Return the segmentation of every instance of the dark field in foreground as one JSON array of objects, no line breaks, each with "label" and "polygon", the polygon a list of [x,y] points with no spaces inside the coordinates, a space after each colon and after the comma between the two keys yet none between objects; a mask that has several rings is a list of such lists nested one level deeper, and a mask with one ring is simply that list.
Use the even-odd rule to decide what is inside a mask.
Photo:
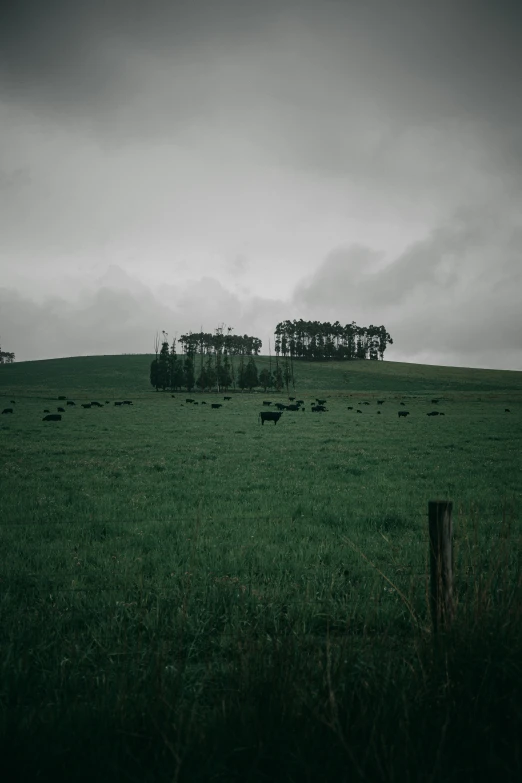
[{"label": "dark field in foreground", "polygon": [[[148,384],[149,357],[86,357],[0,367],[0,408],[16,409],[0,419],[1,617],[1,694],[3,758],[23,779],[45,773],[56,779],[219,781],[318,780],[478,780],[483,772],[513,781],[521,775],[522,646],[520,586],[522,374],[365,362],[296,365],[296,396],[306,400],[305,412],[285,412],[277,425],[258,423],[263,399],[286,402],[286,393],[233,394],[230,402],[215,394],[155,393]],[[457,621],[454,632],[433,649],[427,609],[427,501],[434,498],[454,500]],[[58,422],[41,422],[44,408],[56,412],[58,394],[76,400]],[[327,413],[311,413],[314,397],[327,398]],[[80,402],[111,401],[102,408],[82,409]],[[114,407],[113,400],[133,399],[133,406]],[[186,397],[210,403],[206,406],[185,404]],[[427,417],[434,408],[446,415]]]}]

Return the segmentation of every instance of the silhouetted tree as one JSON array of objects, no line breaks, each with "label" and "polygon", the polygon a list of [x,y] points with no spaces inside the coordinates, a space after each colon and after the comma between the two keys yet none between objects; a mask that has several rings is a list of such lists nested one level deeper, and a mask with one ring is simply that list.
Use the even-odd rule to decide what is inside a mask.
[{"label": "silhouetted tree", "polygon": [[251,391],[255,387],[259,386],[258,374],[256,365],[253,356],[250,357],[245,369],[245,383],[247,388]]}]

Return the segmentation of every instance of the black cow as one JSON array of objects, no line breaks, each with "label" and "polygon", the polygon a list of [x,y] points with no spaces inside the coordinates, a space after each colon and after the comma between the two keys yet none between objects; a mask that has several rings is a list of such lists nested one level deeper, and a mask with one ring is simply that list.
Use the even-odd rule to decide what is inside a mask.
[{"label": "black cow", "polygon": [[300,410],[300,406],[296,404],[294,404],[286,406],[286,409],[290,411],[298,411]]},{"label": "black cow", "polygon": [[217,409],[222,407],[222,404],[218,404],[215,403],[211,404],[211,406],[213,409]]},{"label": "black cow", "polygon": [[86,409],[90,409],[91,408],[91,404],[89,403],[87,404],[82,404],[82,407]]},{"label": "black cow", "polygon": [[384,404],[385,400],[377,400],[377,404],[380,405]]},{"label": "black cow", "polygon": [[69,406],[75,406],[75,402],[73,401],[67,401],[66,405],[67,404]]},{"label": "black cow", "polygon": [[286,410],[287,406],[281,403],[276,403],[275,406],[280,411]]},{"label": "black cow", "polygon": [[50,413],[51,412],[47,409],[43,409],[45,410],[42,412],[46,413]]},{"label": "black cow", "polygon": [[65,396],[59,396],[56,398],[60,401],[61,400],[65,400],[68,398]]},{"label": "black cow", "polygon": [[2,414],[13,414],[13,409],[11,408],[5,408],[2,412]]},{"label": "black cow", "polygon": [[400,411],[402,412],[398,412],[398,417],[406,417],[410,414],[409,413],[408,411]]},{"label": "black cow", "polygon": [[305,403],[305,401],[303,400],[299,400],[295,401],[300,405],[304,405]]},{"label": "black cow", "polygon": [[370,403],[365,401],[363,404],[368,406],[369,404],[370,406]]},{"label": "black cow", "polygon": [[291,401],[295,401],[296,398],[294,397],[289,397],[288,399]]},{"label": "black cow", "polygon": [[259,413],[259,417],[262,425],[264,425],[265,421],[274,421],[275,426],[282,415],[282,412],[268,411],[264,411]]},{"label": "black cow", "polygon": [[50,414],[45,416],[42,420],[43,421],[61,421],[62,418],[60,414]]},{"label": "black cow", "polygon": [[222,399],[230,401],[233,398],[230,396],[226,396]]},{"label": "black cow", "polygon": [[105,405],[106,403],[107,405],[110,404],[110,401],[105,401]]},{"label": "black cow", "polygon": [[122,401],[122,404],[125,405],[132,405],[133,403],[133,402],[129,400],[126,400]]},{"label": "black cow", "polygon": [[186,399],[186,403],[192,403],[195,401],[192,399]]},{"label": "black cow", "polygon": [[199,404],[198,401],[193,401],[195,402],[192,404],[197,405]]},{"label": "black cow", "polygon": [[325,400],[327,399],[321,400],[317,398],[316,397],[316,401],[318,405],[325,405],[327,401]]},{"label": "black cow", "polygon": [[348,409],[349,410],[353,410],[353,407],[352,406],[348,406],[347,410]]},{"label": "black cow", "polygon": [[175,395],[171,395],[172,398],[175,398]]},{"label": "black cow", "polygon": [[358,409],[357,410],[356,412],[360,414],[362,414],[362,411]]},{"label": "black cow", "polygon": [[439,399],[432,399],[431,402],[433,404],[437,404],[439,403]]},{"label": "black cow", "polygon": [[506,414],[507,413],[510,413],[510,409],[505,409]]},{"label": "black cow", "polygon": [[60,412],[65,412],[65,409],[61,407],[57,407],[57,411]]},{"label": "black cow", "polygon": [[121,406],[122,404],[122,402],[120,401],[115,401],[114,404],[116,406]]},{"label": "black cow", "polygon": [[381,411],[377,411],[377,415],[381,415]]},{"label": "black cow", "polygon": [[400,402],[400,403],[401,406],[405,406],[405,403],[404,402]]},{"label": "black cow", "polygon": [[439,412],[439,415],[443,416],[446,414],[443,412]]},{"label": "black cow", "polygon": [[263,406],[269,406],[273,403],[270,401],[264,401],[262,402]]},{"label": "black cow", "polygon": [[426,414],[428,416],[438,416],[439,414],[439,412],[437,411],[433,411]]},{"label": "black cow", "polygon": [[91,406],[99,407],[103,407],[103,405],[96,401],[91,401]]},{"label": "black cow", "polygon": [[322,405],[317,405],[311,407],[312,412],[326,412],[326,408]]},{"label": "black cow", "polygon": [[12,401],[11,399],[10,404],[16,404],[16,403],[13,399]]}]

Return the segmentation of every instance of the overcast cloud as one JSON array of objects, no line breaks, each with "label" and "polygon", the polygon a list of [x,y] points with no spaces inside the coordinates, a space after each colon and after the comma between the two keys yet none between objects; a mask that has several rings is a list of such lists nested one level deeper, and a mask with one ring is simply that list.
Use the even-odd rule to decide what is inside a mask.
[{"label": "overcast cloud", "polygon": [[298,318],[385,325],[394,338],[386,359],[522,370],[522,118],[522,3],[509,0],[345,0],[186,1],[166,0],[14,0],[0,14],[0,341],[21,360],[88,354],[151,351],[155,331],[165,329],[172,335],[226,324],[263,339],[263,353],[278,320]]}]

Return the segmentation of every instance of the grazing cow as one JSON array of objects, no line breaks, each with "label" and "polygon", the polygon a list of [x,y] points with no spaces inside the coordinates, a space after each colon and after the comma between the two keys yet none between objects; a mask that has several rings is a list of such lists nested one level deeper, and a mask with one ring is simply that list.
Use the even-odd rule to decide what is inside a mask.
[{"label": "grazing cow", "polygon": [[57,407],[57,411],[60,412],[65,412],[65,409],[61,407]]},{"label": "grazing cow", "polygon": [[289,397],[288,399],[291,401],[295,401],[296,398],[294,397]]},{"label": "grazing cow", "polygon": [[61,400],[65,400],[68,398],[65,396],[59,396],[56,398],[60,401]]},{"label": "grazing cow", "polygon": [[16,403],[13,399],[12,401],[11,399],[10,404],[16,404]]},{"label": "grazing cow", "polygon": [[317,405],[311,407],[312,412],[326,412],[326,408],[322,405]]},{"label": "grazing cow", "polygon": [[384,404],[385,400],[377,400],[377,404],[380,405]]},{"label": "grazing cow", "polygon": [[348,406],[347,410],[348,409],[349,410],[353,410],[353,406]]},{"label": "grazing cow", "polygon": [[268,411],[269,412],[264,411],[259,413],[259,417],[262,425],[264,425],[265,421],[274,421],[275,426],[282,415],[282,412]]},{"label": "grazing cow", "polygon": [[437,404],[439,403],[439,399],[432,399],[431,402],[433,404]]},{"label": "grazing cow", "polygon": [[510,413],[510,409],[505,409],[506,414],[507,413]]},{"label": "grazing cow", "polygon": [[300,410],[300,406],[296,404],[294,404],[286,406],[286,409],[290,411],[298,411]]},{"label": "grazing cow", "polygon": [[203,404],[207,404],[207,402],[205,401],[201,401],[202,406]]},{"label": "grazing cow", "polygon": [[437,411],[433,411],[426,414],[428,416],[438,416],[439,414],[439,412]]},{"label": "grazing cow", "polygon": [[371,404],[368,402],[366,400],[363,404],[368,406],[369,405]]},{"label": "grazing cow", "polygon": [[106,406],[107,405],[110,404],[110,401],[105,401]]},{"label": "grazing cow", "polygon": [[13,414],[13,409],[11,408],[5,408],[2,412],[2,414]]},{"label": "grazing cow", "polygon": [[172,398],[175,398],[175,395],[171,395]]},{"label": "grazing cow", "polygon": [[195,401],[192,399],[186,399],[186,403],[192,403]]},{"label": "grazing cow", "polygon": [[358,412],[356,413],[362,414],[362,411],[359,409],[358,408],[356,412]]},{"label": "grazing cow", "polygon": [[410,414],[409,413],[408,411],[400,411],[402,412],[398,412],[398,417],[406,417]]},{"label": "grazing cow", "polygon": [[233,398],[230,396],[226,396],[222,399],[230,401]]},{"label": "grazing cow", "polygon": [[133,403],[133,402],[129,400],[126,400],[122,401],[122,404],[125,405],[132,405]]},{"label": "grazing cow", "polygon": [[103,405],[96,401],[91,401],[91,406],[99,407],[103,407]]},{"label": "grazing cow", "polygon": [[42,412],[46,413],[50,413],[51,412],[47,409],[43,409],[45,410]]},{"label": "grazing cow", "polygon": [[222,404],[218,404],[215,403],[211,404],[211,406],[213,409],[217,409],[222,407]]},{"label": "grazing cow", "polygon": [[404,402],[400,402],[400,403],[401,406],[405,406],[405,403]]},{"label": "grazing cow", "polygon": [[69,406],[75,406],[75,402],[73,401],[67,401],[66,405],[67,404]]},{"label": "grazing cow", "polygon": [[61,414],[50,414],[45,416],[42,420],[43,421],[61,421],[61,418],[62,420]]},{"label": "grazing cow", "polygon": [[82,404],[82,407],[86,409],[90,409],[91,408],[91,404],[89,403],[87,404]]},{"label": "grazing cow", "polygon": [[270,401],[264,401],[262,402],[263,406],[269,406],[273,403]]},{"label": "grazing cow", "polygon": [[304,405],[305,403],[305,401],[303,400],[299,400],[295,401],[300,405]]},{"label": "grazing cow", "polygon": [[122,402],[120,401],[115,401],[114,404],[116,406],[121,406],[122,404]]},{"label": "grazing cow", "polygon": [[377,415],[381,415],[381,411],[377,411]]},{"label": "grazing cow", "polygon": [[199,404],[198,401],[193,401],[195,402],[192,404],[197,405]]},{"label": "grazing cow", "polygon": [[316,401],[318,405],[325,405],[327,401],[325,400],[327,399],[321,400],[317,398],[316,397]]},{"label": "grazing cow", "polygon": [[443,416],[446,414],[443,412],[439,412],[440,417],[441,416]]},{"label": "grazing cow", "polygon": [[276,403],[275,406],[280,411],[286,410],[287,405],[286,407],[284,404],[280,403]]}]

